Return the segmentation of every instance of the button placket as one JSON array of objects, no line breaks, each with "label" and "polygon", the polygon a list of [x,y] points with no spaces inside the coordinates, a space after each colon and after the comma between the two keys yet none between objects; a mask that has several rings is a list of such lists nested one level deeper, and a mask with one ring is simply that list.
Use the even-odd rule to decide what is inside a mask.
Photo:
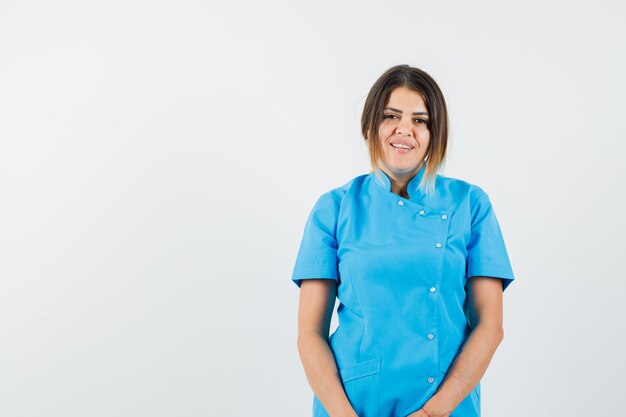
[{"label": "button placket", "polygon": [[[432,219],[435,215],[439,217],[440,220],[447,220],[448,218],[447,214],[445,213],[437,213],[439,214],[431,213],[433,214]],[[426,209],[424,208],[419,208],[418,212],[419,216],[425,217],[427,218],[430,216],[426,216]],[[439,241],[435,241],[435,247],[438,248],[442,248],[443,244]],[[436,287],[434,286],[430,288],[430,293],[433,293],[437,291]],[[447,235],[447,227],[445,231],[446,237]],[[432,212],[436,210],[432,210],[428,209]],[[400,200],[398,203],[400,204]]]},{"label": "button placket", "polygon": [[[426,329],[432,332],[425,334],[426,340],[432,341],[431,349],[435,371],[439,371],[440,363],[439,353],[440,347],[437,341],[436,336],[439,326],[439,315],[437,307],[437,299],[435,295],[442,280],[442,271],[445,252],[434,252],[439,261],[437,269],[433,275],[434,280],[429,288],[429,293],[434,296],[428,299],[435,304],[431,304],[432,312],[432,321],[429,323],[425,323]],[[426,207],[418,207],[416,219],[417,222],[428,222],[428,228],[433,227],[431,237],[433,244],[437,250],[444,247],[447,239],[449,228],[449,223],[438,223],[448,219],[448,215],[444,212]],[[426,380],[431,384],[435,383],[436,377],[430,377]]]},{"label": "button placket", "polygon": [[[448,236],[450,229],[450,223],[447,211],[440,211],[436,214],[437,218],[436,221],[440,221],[440,233],[435,238],[435,246],[438,250],[445,247],[448,243]],[[438,273],[436,276],[436,280],[430,289],[430,293],[433,294],[441,289],[443,278],[442,274],[445,255],[445,251],[440,251],[440,261],[438,267]],[[438,312],[433,329],[433,333],[429,334],[427,337],[431,340],[435,339],[435,336],[437,332],[439,320],[439,314]],[[437,346],[437,354],[438,368],[441,369],[441,359],[439,356],[439,343],[435,343],[434,346]]]}]

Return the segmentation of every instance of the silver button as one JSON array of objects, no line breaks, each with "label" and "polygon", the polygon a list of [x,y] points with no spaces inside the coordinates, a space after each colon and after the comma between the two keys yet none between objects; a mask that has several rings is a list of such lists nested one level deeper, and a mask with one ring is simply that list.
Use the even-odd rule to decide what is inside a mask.
[{"label": "silver button", "polygon": [[425,213],[425,212],[423,209],[419,211],[419,214],[423,216]]},{"label": "silver button", "polygon": [[433,334],[429,334],[427,335],[428,339],[432,340],[434,337],[434,335]]},{"label": "silver button", "polygon": [[434,382],[434,378],[430,377],[429,376],[428,381],[429,383],[433,383]]},{"label": "silver button", "polygon": [[438,248],[441,248],[442,246],[442,244],[438,242],[437,242],[435,246]]},{"label": "silver button", "polygon": [[437,290],[436,289],[435,287],[431,287],[430,290],[431,293],[433,293]]},{"label": "silver button", "polygon": [[398,204],[401,206],[404,205],[404,202],[400,200],[399,202],[398,200]]},{"label": "silver button", "polygon": [[444,214],[440,217],[444,220],[447,219],[447,215]]}]

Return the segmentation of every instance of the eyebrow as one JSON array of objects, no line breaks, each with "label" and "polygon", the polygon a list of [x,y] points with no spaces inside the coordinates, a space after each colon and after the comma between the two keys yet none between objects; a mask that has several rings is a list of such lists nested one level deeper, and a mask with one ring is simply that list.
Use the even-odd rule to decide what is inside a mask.
[{"label": "eyebrow", "polygon": [[[403,113],[402,111],[391,107],[386,107],[383,109],[388,110],[390,110],[401,114]],[[413,115],[428,115],[428,113],[426,112],[414,112]]]}]

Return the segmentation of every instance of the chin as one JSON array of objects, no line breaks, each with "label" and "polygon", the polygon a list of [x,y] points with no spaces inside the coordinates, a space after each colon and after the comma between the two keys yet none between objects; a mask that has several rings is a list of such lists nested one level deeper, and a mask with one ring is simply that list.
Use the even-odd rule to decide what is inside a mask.
[{"label": "chin", "polygon": [[416,161],[417,162],[409,163],[405,162],[401,163],[392,163],[386,165],[391,169],[395,171],[409,171],[413,170],[417,168],[420,162]]}]

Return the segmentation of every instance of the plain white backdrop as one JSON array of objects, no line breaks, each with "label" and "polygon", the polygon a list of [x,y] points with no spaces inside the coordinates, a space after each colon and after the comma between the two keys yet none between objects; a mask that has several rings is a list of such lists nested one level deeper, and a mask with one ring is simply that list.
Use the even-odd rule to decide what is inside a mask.
[{"label": "plain white backdrop", "polygon": [[626,341],[625,219],[625,99],[624,6],[618,1],[329,2],[267,1],[0,1],[0,417],[208,416],[309,416],[313,399],[296,349],[298,288],[289,280],[307,215],[320,194],[369,171],[366,147],[360,135],[360,114],[368,89],[387,68],[403,62],[426,70],[438,81],[448,101],[451,123],[448,160],[442,174],[475,183],[488,192],[501,225],[516,279],[505,292],[505,337],[482,380],[482,412],[485,417],[615,416],[623,399]]}]

